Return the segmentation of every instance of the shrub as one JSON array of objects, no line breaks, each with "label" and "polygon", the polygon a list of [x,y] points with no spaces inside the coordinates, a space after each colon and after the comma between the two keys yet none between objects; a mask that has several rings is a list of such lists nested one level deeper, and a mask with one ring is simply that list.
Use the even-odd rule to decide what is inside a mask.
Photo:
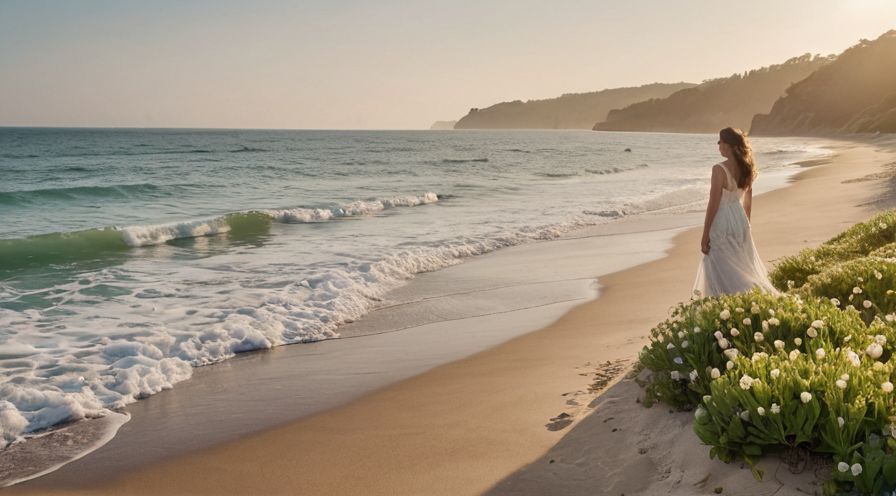
[{"label": "shrub", "polygon": [[694,432],[710,449],[710,455],[727,462],[741,458],[752,467],[755,459],[770,450],[786,447],[797,447],[832,455],[836,468],[832,479],[844,489],[854,488],[867,493],[896,488],[896,441],[886,437],[896,432],[896,401],[893,391],[896,342],[896,324],[874,317],[868,326],[862,319],[864,314],[849,306],[841,310],[831,299],[795,294],[771,295],[755,292],[694,300],[678,306],[670,318],[652,330],[650,344],[641,352],[640,363],[648,370],[645,392],[649,401],[660,400],[680,408],[695,408]]},{"label": "shrub", "polygon": [[853,226],[816,248],[804,249],[795,255],[781,259],[770,274],[771,281],[780,290],[787,290],[793,287],[799,288],[805,284],[810,276],[816,274],[837,263],[867,256],[874,251],[896,242],[896,210],[890,210],[882,213],[865,222]]},{"label": "shrub", "polygon": [[829,297],[834,304],[844,308],[852,306],[860,311],[863,319],[868,325],[879,315],[884,316],[888,321],[893,321],[896,310],[896,295],[891,288],[896,288],[896,260],[867,257],[840,263],[818,274],[810,276],[806,284],[796,292],[808,297]]},{"label": "shrub", "polygon": [[878,248],[869,253],[869,257],[883,258],[888,259],[896,259],[896,242],[892,243],[889,243]]},{"label": "shrub", "polygon": [[854,332],[864,332],[865,327],[858,312],[842,312],[827,299],[816,298],[805,302],[799,295],[771,295],[755,292],[700,299],[679,305],[668,320],[661,323],[651,331],[650,342],[641,352],[639,360],[641,365],[653,372],[646,379],[646,396],[649,403],[659,399],[678,408],[686,409],[695,407],[710,390],[709,385],[712,379],[721,375],[736,363],[735,356],[751,356],[756,352],[775,353],[779,348],[789,352],[793,349],[808,350],[807,336],[813,334],[838,346]]}]

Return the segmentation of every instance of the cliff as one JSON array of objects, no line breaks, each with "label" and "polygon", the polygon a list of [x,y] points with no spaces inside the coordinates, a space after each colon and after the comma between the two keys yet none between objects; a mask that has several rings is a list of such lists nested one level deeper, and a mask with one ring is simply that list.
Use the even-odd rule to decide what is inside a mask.
[{"label": "cliff", "polygon": [[792,84],[803,79],[831,62],[832,58],[806,54],[788,60],[781,64],[769,66],[724,78],[709,80],[695,87],[679,91],[665,98],[636,103],[627,107],[609,112],[605,121],[595,124],[593,130],[624,131],[693,132],[715,132],[724,127],[731,126],[748,129],[755,114],[769,111],[778,98],[784,95],[788,87]]},{"label": "cliff", "polygon": [[784,96],[776,101],[768,114],[756,115],[752,122],[751,133],[763,135],[799,135],[865,132],[896,132],[896,30],[891,30],[873,41],[862,40],[839,55],[835,61],[821,68],[813,74],[789,88]]},{"label": "cliff", "polygon": [[632,103],[653,98],[662,98],[682,89],[695,86],[691,83],[683,83],[667,84],[655,83],[638,87],[618,88],[588,93],[572,94],[565,94],[557,98],[538,100],[504,102],[481,109],[473,109],[456,123],[454,129],[590,129],[596,121],[603,120],[611,109],[623,107]]}]

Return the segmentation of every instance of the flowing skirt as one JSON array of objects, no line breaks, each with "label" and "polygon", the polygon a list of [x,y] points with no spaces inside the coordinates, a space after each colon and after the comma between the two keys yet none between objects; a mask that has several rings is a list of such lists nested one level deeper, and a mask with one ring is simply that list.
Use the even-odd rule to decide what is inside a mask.
[{"label": "flowing skirt", "polygon": [[703,258],[698,268],[694,289],[701,296],[716,296],[744,292],[757,288],[762,291],[774,294],[779,293],[769,280],[766,269],[758,254],[752,237],[750,224],[742,205],[736,198],[725,199],[722,202],[710,230],[710,251]]}]

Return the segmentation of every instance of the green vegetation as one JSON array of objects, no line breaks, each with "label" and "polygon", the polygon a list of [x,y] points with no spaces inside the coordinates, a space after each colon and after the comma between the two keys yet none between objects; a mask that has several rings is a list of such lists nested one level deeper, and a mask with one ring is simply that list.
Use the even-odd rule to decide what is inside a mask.
[{"label": "green vegetation", "polygon": [[873,257],[887,257],[896,250],[896,209],[878,215],[868,221],[855,225],[816,248],[806,249],[793,256],[782,259],[770,274],[771,281],[778,289],[785,290],[802,287],[812,275],[819,274],[841,262],[868,256]]}]

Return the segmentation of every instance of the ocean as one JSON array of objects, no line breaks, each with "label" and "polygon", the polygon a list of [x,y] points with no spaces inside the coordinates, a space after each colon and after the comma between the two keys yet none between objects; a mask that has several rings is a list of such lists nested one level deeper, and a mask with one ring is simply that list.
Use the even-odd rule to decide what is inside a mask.
[{"label": "ocean", "polygon": [[[223,361],[241,352],[339,338],[340,327],[389,302],[389,294],[423,272],[436,271],[502,248],[573,235],[578,230],[632,216],[697,211],[705,207],[711,165],[719,161],[715,135],[570,131],[316,131],[0,128],[0,393],[0,448],[76,419],[100,417],[190,378],[195,367]],[[800,168],[796,163],[829,155],[821,141],[805,138],[755,138],[753,143],[761,178],[783,178]]]}]

